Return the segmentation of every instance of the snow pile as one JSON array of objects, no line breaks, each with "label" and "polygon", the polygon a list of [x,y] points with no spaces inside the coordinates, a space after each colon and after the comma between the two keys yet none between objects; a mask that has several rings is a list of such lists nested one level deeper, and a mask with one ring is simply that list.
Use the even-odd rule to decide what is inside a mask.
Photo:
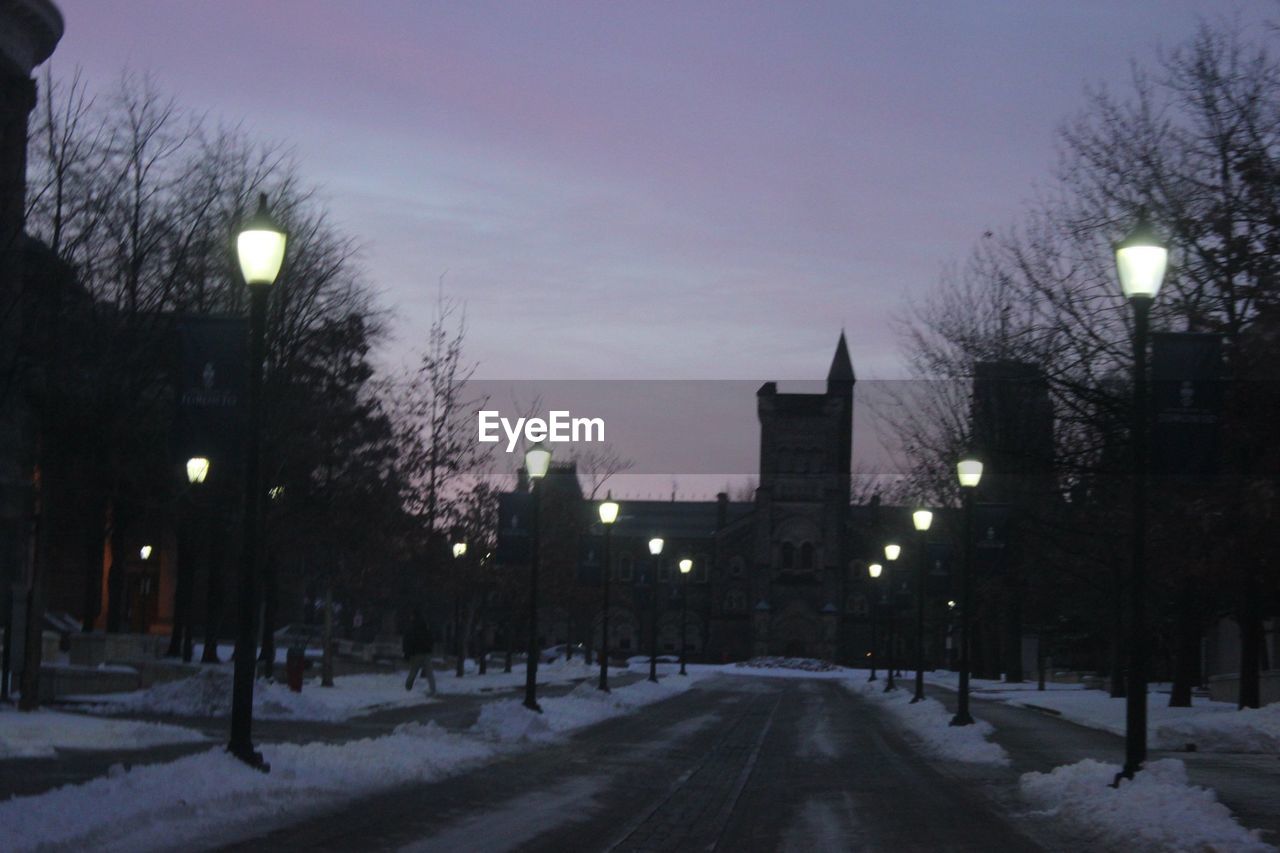
[{"label": "snow pile", "polygon": [[953,714],[936,700],[928,698],[912,705],[913,691],[902,687],[886,694],[883,689],[883,683],[854,680],[845,682],[845,687],[855,694],[874,703],[891,714],[900,725],[924,746],[926,751],[940,758],[973,763],[1007,765],[1011,762],[1003,747],[986,739],[996,731],[990,723],[980,720],[968,726],[950,726]]},{"label": "snow pile", "polygon": [[1089,759],[1074,764],[1057,767],[1050,773],[1028,772],[1021,777],[1020,790],[1025,799],[1070,823],[1079,836],[1080,848],[1109,842],[1129,849],[1159,851],[1203,851],[1207,850],[1270,851],[1256,830],[1247,830],[1234,820],[1228,807],[1218,802],[1212,790],[1188,784],[1184,763],[1174,758],[1150,762],[1131,780],[1123,780],[1118,788],[1108,787],[1121,768]]},{"label": "snow pile", "polygon": [[53,758],[58,749],[100,750],[141,749],[167,744],[199,742],[208,739],[199,732],[176,726],[121,720],[111,720],[46,710],[32,712],[0,711],[0,758]]},{"label": "snow pile", "polygon": [[540,715],[525,708],[520,700],[506,700],[488,703],[483,706],[479,718],[470,731],[487,739],[507,743],[519,743],[552,739],[560,734],[616,717],[673,696],[687,689],[698,678],[672,676],[657,683],[641,681],[605,694],[590,682],[585,682],[563,697],[546,698],[538,701],[544,712]]},{"label": "snow pile", "polygon": [[738,662],[733,666],[754,669],[775,669],[798,670],[806,672],[827,672],[844,671],[841,667],[826,661],[804,658],[776,657],[758,657],[742,662]]},{"label": "snow pile", "polygon": [[1151,733],[1156,748],[1175,750],[1192,746],[1199,751],[1222,752],[1239,752],[1280,754],[1280,703],[1274,703],[1258,709],[1243,709],[1229,713],[1200,713],[1177,720],[1158,724]]},{"label": "snow pile", "polygon": [[[337,722],[380,708],[422,704],[431,701],[420,691],[405,691],[403,684],[404,676],[392,673],[348,676],[336,679],[333,688],[320,687],[318,678],[308,681],[301,693],[292,693],[285,684],[254,681],[254,717],[264,719],[284,719]],[[224,717],[230,714],[232,671],[227,667],[203,669],[192,677],[156,685],[141,691],[76,698],[92,703],[88,710],[95,713],[146,713],[173,716]]]},{"label": "snow pile", "polygon": [[130,850],[176,849],[207,844],[211,836],[223,838],[230,814],[260,833],[291,812],[321,811],[362,794],[400,784],[435,780],[494,757],[494,746],[445,732],[435,724],[402,726],[390,736],[344,744],[266,745],[262,750],[272,769],[268,775],[252,770],[219,748],[168,763],[141,766],[128,770],[116,764],[108,775],[82,785],[66,786],[44,794],[0,802],[0,849],[16,852],[53,844],[78,849]]}]

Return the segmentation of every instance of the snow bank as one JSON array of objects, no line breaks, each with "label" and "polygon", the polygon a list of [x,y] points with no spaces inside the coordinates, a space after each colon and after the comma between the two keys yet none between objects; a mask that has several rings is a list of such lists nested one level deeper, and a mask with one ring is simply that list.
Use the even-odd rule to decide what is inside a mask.
[{"label": "snow bank", "polygon": [[673,677],[657,684],[640,682],[603,695],[585,683],[568,696],[541,700],[544,714],[533,714],[513,700],[488,703],[471,735],[449,734],[434,723],[399,725],[391,735],[346,743],[268,744],[261,749],[272,770],[266,775],[246,767],[219,748],[168,763],[125,768],[117,764],[105,778],[0,803],[0,850],[17,852],[48,846],[102,850],[179,849],[235,840],[227,834],[239,825],[260,833],[385,789],[406,783],[434,781],[506,755],[517,749],[642,707],[686,690],[698,677]]},{"label": "snow bank", "polygon": [[[333,688],[321,688],[318,680],[308,681],[301,693],[292,693],[285,684],[256,680],[254,688],[254,716],[263,719],[288,719],[322,721],[341,721],[376,708],[420,704],[430,701],[420,692],[404,691],[402,676],[389,675],[354,675],[337,679]],[[91,703],[89,710],[96,713],[147,713],[176,716],[225,717],[230,714],[232,671],[229,667],[210,667],[189,678],[155,685],[147,689],[128,693],[81,697],[76,699]]]},{"label": "snow bank", "polygon": [[1121,767],[1088,759],[1075,764],[1058,767],[1049,773],[1026,773],[1019,780],[1022,796],[1049,814],[1063,818],[1079,835],[1080,847],[1109,842],[1128,849],[1156,851],[1203,851],[1207,850],[1268,851],[1273,849],[1261,841],[1258,831],[1243,828],[1210,789],[1189,785],[1183,761],[1168,759],[1151,762],[1132,780],[1125,780],[1115,789],[1108,787]]},{"label": "snow bank", "polygon": [[642,681],[606,693],[600,692],[592,682],[585,682],[565,696],[540,699],[543,714],[530,713],[518,699],[485,703],[472,732],[488,739],[505,743],[516,743],[549,740],[561,734],[631,712],[682,692],[699,679],[700,673],[684,677],[670,676],[657,683]]},{"label": "snow bank", "polygon": [[160,745],[197,742],[208,740],[202,733],[176,726],[121,720],[111,720],[46,710],[32,712],[0,711],[0,758],[53,758],[58,749],[103,750],[142,749]]},{"label": "snow bank", "polygon": [[732,675],[763,676],[777,678],[795,678],[843,680],[855,677],[857,670],[851,670],[823,661],[805,658],[760,657],[721,667],[721,674]]},{"label": "snow bank", "polygon": [[116,764],[107,776],[81,785],[67,786],[37,796],[12,799],[0,805],[0,849],[17,852],[47,845],[109,850],[178,849],[207,843],[211,835],[222,836],[231,816],[262,832],[284,819],[319,811],[373,790],[414,781],[431,781],[492,757],[496,749],[491,745],[447,733],[434,724],[400,726],[393,735],[343,744],[265,745],[262,750],[271,767],[270,774],[257,773],[218,748],[169,763],[141,766],[128,770]]},{"label": "snow bank", "polygon": [[1221,752],[1239,752],[1280,754],[1280,703],[1274,703],[1258,709],[1231,709],[1230,713],[1198,713],[1154,726],[1151,736],[1155,746],[1162,749],[1179,750],[1193,746],[1198,751]]},{"label": "snow bank", "polygon": [[936,700],[928,698],[914,704],[909,703],[914,691],[903,687],[885,694],[882,681],[870,682],[859,679],[845,681],[845,687],[855,694],[875,704],[892,715],[930,754],[946,759],[974,763],[1008,765],[1010,760],[1004,748],[986,739],[996,730],[990,723],[980,720],[969,726],[951,726],[952,713]]}]

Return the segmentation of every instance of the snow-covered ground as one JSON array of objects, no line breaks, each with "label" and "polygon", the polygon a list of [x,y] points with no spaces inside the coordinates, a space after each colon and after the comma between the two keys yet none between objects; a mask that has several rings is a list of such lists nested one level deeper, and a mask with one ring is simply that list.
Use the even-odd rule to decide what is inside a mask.
[{"label": "snow-covered ground", "polygon": [[995,730],[993,726],[975,716],[975,723],[967,726],[950,726],[954,715],[936,700],[928,698],[912,705],[913,690],[905,677],[899,684],[898,689],[885,693],[883,680],[867,681],[865,674],[845,681],[845,687],[855,694],[874,703],[887,712],[930,754],[943,759],[975,763],[1006,765],[1011,762],[1004,749],[987,739]]},{"label": "snow-covered ground", "polygon": [[1131,780],[1123,780],[1117,789],[1109,786],[1121,767],[1088,759],[1074,764],[1057,767],[1050,773],[1025,773],[1020,780],[1021,795],[1038,808],[1069,823],[1078,838],[1081,850],[1100,842],[1140,851],[1269,851],[1275,849],[1261,842],[1259,832],[1243,828],[1211,790],[1189,784],[1183,762],[1174,758],[1150,762]]},{"label": "snow-covered ground", "polygon": [[[255,682],[254,713],[257,718],[320,721],[341,721],[382,709],[418,705],[430,702],[426,677],[419,676],[411,692],[404,689],[405,672],[362,674],[336,677],[332,688],[321,687],[318,676],[307,680],[301,693],[292,693],[284,683]],[[92,712],[104,714],[143,713],[177,716],[223,717],[230,712],[232,666],[209,666],[190,678],[155,685],[148,689],[126,693],[71,697]],[[526,677],[522,666],[509,673],[491,670],[482,677],[472,672],[459,679],[452,672],[436,671],[438,693],[449,695],[486,693],[522,687]],[[589,676],[593,671],[578,661],[540,665],[538,672],[539,684],[558,684]]]},{"label": "snow-covered ground", "polygon": [[[1155,684],[1148,696],[1148,746],[1153,749],[1183,750],[1192,745],[1198,751],[1280,754],[1280,704],[1239,711],[1234,703],[1216,702],[1203,697],[1195,697],[1191,708],[1169,708],[1167,689]],[[1104,690],[1087,690],[1077,684],[1047,684],[1045,692],[1038,691],[1035,682],[1008,684],[997,681],[973,679],[970,686],[975,696],[1022,706],[1049,710],[1072,722],[1120,735],[1125,733],[1126,699],[1112,697]],[[926,681],[955,689],[959,680],[956,673],[940,672],[926,673]]]},{"label": "snow-covered ground", "polygon": [[135,721],[104,719],[43,709],[32,712],[20,712],[9,709],[0,709],[0,760],[12,758],[54,758],[60,749],[101,750],[141,749],[167,744],[199,742],[207,739],[202,734],[182,727]]},{"label": "snow-covered ground", "polygon": [[513,701],[495,701],[468,734],[450,734],[433,723],[400,725],[391,735],[340,744],[268,744],[261,747],[272,772],[263,775],[232,758],[219,748],[164,764],[143,765],[127,770],[117,765],[106,777],[0,803],[0,851],[23,851],[45,846],[126,851],[199,847],[213,840],[224,843],[235,830],[229,816],[257,833],[383,789],[408,782],[436,780],[614,716],[629,713],[689,688],[699,676],[670,676],[655,685],[646,681],[622,687],[605,697],[585,685],[568,696],[541,700],[544,713],[538,716]]}]

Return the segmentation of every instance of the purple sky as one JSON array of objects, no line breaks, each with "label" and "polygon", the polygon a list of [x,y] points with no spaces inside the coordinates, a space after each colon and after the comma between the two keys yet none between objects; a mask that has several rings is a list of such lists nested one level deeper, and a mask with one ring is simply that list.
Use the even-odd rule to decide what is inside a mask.
[{"label": "purple sky", "polygon": [[[1199,16],[1221,14],[1222,0],[755,3],[551,3],[105,0],[60,0],[68,31],[54,58],[55,70],[82,64],[92,83],[108,85],[124,65],[151,72],[186,105],[245,123],[252,132],[295,143],[306,176],[322,184],[336,218],[366,245],[369,274],[396,311],[396,339],[388,356],[399,362],[428,325],[437,276],[447,270],[447,290],[469,305],[469,353],[489,378],[782,378],[822,376],[843,323],[860,378],[900,375],[890,320],[907,297],[927,292],[946,265],[960,262],[983,229],[1007,226],[1053,166],[1055,127],[1081,106],[1086,82],[1126,86],[1129,61],[1187,37]],[[1248,22],[1275,14],[1270,0],[1244,0],[1237,6]]]}]

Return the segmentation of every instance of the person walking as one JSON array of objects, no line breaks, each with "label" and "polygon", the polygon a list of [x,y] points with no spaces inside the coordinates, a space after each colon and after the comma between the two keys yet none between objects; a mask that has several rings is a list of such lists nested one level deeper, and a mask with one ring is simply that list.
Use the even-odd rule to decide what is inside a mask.
[{"label": "person walking", "polygon": [[433,667],[431,658],[434,644],[434,637],[430,626],[419,610],[414,610],[411,623],[403,638],[403,653],[409,665],[408,675],[405,685],[406,692],[410,690],[420,671],[427,677],[430,695],[435,695],[437,691]]}]

